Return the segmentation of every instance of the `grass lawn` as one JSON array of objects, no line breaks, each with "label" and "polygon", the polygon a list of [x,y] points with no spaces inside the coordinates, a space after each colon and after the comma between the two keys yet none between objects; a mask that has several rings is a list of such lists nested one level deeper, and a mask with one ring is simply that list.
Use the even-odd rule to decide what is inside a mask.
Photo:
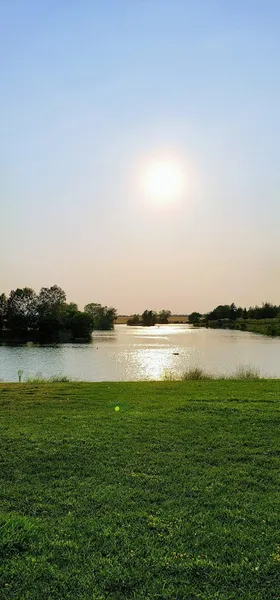
[{"label": "grass lawn", "polygon": [[0,598],[22,600],[113,600],[124,599],[183,600],[206,599],[275,600],[280,598],[279,469],[280,381],[210,381],[119,383],[0,384],[1,463],[1,536],[0,549],[1,579]]}]

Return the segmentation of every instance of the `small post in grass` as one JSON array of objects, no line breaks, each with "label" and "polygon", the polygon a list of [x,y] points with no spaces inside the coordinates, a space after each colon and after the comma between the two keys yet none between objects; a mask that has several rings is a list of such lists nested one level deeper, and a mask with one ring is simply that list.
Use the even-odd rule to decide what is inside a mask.
[{"label": "small post in grass", "polygon": [[23,374],[23,370],[19,369],[21,370],[18,370],[18,373],[19,383],[21,383],[22,376]]}]

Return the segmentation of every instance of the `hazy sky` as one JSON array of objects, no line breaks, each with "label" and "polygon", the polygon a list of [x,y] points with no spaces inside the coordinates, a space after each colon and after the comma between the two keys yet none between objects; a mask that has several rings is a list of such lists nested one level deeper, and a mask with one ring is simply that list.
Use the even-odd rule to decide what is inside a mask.
[{"label": "hazy sky", "polygon": [[[168,308],[175,312],[206,311],[221,303],[253,304],[268,300],[280,304],[280,69],[280,1],[274,0],[43,0],[1,0],[0,5],[0,55],[1,77],[0,111],[1,221],[0,248],[0,292],[27,285],[36,289],[56,283],[65,289],[69,301],[77,301],[80,307],[91,301],[112,305],[122,313],[141,312],[146,308]],[[183,197],[165,203],[144,192],[140,183],[144,166],[162,158],[178,166],[184,173]]]}]

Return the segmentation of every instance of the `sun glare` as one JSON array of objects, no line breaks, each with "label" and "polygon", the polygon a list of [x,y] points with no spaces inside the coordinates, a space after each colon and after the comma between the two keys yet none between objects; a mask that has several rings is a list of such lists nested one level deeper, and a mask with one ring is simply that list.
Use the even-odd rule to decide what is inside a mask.
[{"label": "sun glare", "polygon": [[150,163],[144,168],[143,177],[143,181],[145,194],[155,201],[162,202],[171,202],[176,200],[181,194],[183,190],[183,174],[178,164],[167,160],[162,162],[158,160]]}]

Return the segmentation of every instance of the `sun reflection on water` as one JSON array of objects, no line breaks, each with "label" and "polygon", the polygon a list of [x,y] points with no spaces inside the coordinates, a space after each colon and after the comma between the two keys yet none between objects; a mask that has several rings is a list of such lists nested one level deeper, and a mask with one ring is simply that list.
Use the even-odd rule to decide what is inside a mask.
[{"label": "sun reflection on water", "polygon": [[160,380],[172,373],[173,377],[180,376],[200,354],[200,351],[191,344],[186,344],[186,338],[181,337],[180,333],[185,334],[192,331],[186,326],[162,326],[146,329],[140,327],[126,330],[127,336],[131,338],[129,347],[124,350],[118,358],[120,371],[124,369],[131,374],[131,379],[139,379]]}]

